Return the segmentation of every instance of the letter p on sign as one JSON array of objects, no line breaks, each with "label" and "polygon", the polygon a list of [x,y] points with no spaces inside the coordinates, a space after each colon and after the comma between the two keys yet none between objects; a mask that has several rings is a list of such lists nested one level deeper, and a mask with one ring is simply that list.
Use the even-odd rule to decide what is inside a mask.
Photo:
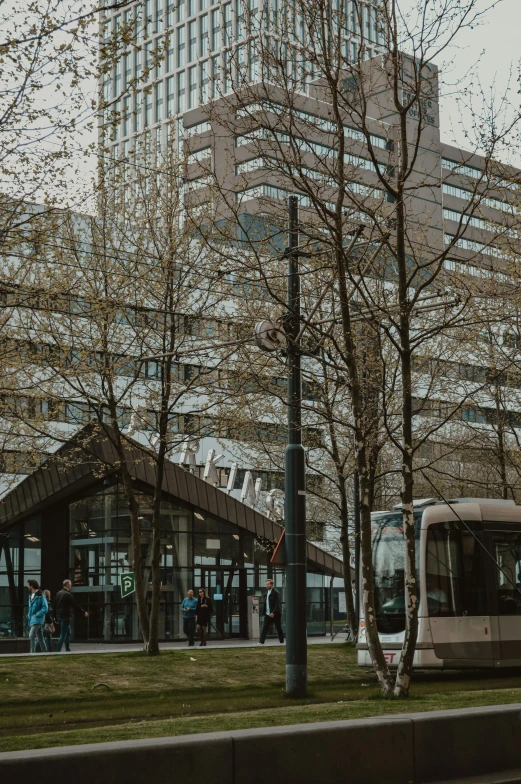
[{"label": "letter p on sign", "polygon": [[134,573],[124,573],[120,575],[120,580],[121,596],[125,597],[135,591],[135,582]]}]

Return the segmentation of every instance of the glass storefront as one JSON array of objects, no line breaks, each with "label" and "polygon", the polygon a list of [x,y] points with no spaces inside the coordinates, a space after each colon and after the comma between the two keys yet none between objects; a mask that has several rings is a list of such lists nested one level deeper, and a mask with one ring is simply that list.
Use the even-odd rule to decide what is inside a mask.
[{"label": "glass storefront", "polygon": [[[163,501],[161,509],[161,577],[160,640],[183,639],[181,603],[188,589],[206,588],[214,606],[209,638],[247,637],[247,596],[262,594],[267,576],[272,577],[284,603],[284,570],[271,567],[268,553],[252,533],[220,520],[206,512],[194,511],[179,504]],[[78,640],[136,640],[140,638],[135,605],[132,596],[121,599],[119,584],[120,573],[133,570],[130,559],[130,518],[121,489],[116,486],[69,505],[70,535],[70,574],[77,600],[89,613],[87,620],[76,614],[74,636]],[[308,630],[310,634],[325,634],[328,611],[325,587],[330,581],[321,574],[308,573]],[[139,497],[139,511],[142,534],[141,542],[143,563],[150,563],[152,537],[151,522],[151,498],[142,493]]]},{"label": "glass storefront", "polygon": [[[77,602],[90,614],[73,613],[73,639],[85,641],[126,641],[141,640],[134,595],[122,599],[119,585],[121,573],[132,571],[131,554],[130,517],[121,488],[116,485],[68,504],[62,501],[4,531],[0,538],[0,638],[26,635],[27,593],[26,580],[33,577],[54,596],[66,577],[70,577]],[[161,507],[161,567],[160,640],[183,640],[181,602],[189,589],[205,588],[215,606],[208,637],[215,639],[247,636],[248,596],[263,594],[266,577],[272,577],[282,600],[282,623],[285,624],[285,572],[271,566],[265,540],[259,539],[252,532],[217,518],[206,512],[165,500]],[[309,635],[326,634],[329,620],[329,576],[309,571],[307,578],[307,618]],[[142,557],[146,579],[150,576],[152,499],[143,493],[139,497]]]},{"label": "glass storefront", "polygon": [[22,636],[27,632],[26,625],[26,608],[28,597],[26,586],[27,580],[33,578],[41,581],[42,544],[41,521],[40,516],[34,516],[6,531],[2,537],[2,548],[0,556],[0,637],[9,637]]}]

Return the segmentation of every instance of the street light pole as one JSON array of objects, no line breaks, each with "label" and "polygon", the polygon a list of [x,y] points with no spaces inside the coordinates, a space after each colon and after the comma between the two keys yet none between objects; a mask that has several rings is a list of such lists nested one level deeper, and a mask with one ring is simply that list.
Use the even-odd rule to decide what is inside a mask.
[{"label": "street light pole", "polygon": [[288,442],[285,454],[285,530],[286,552],[286,589],[285,593],[287,642],[286,649],[286,695],[294,697],[305,697],[307,692],[306,574],[307,565],[306,546],[306,499],[305,454],[302,444],[301,407],[302,392],[301,384],[300,321],[300,284],[298,254],[299,233],[298,228],[298,197],[290,196],[288,200],[289,224],[289,239],[287,251],[288,263],[288,322],[287,326],[288,342],[287,352],[288,372]]}]

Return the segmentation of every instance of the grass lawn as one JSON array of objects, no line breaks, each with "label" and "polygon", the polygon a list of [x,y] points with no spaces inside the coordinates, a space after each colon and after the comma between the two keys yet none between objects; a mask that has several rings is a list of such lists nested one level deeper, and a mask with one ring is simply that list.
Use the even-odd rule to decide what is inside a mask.
[{"label": "grass lawn", "polygon": [[373,673],[357,668],[355,651],[346,645],[316,645],[309,648],[309,698],[304,701],[289,700],[284,695],[285,649],[281,647],[234,649],[196,649],[164,652],[158,658],[149,658],[140,653],[9,658],[0,659],[0,751],[171,735],[374,716],[394,713],[521,702],[521,671],[483,672],[424,672],[416,674],[410,699],[406,701],[386,700],[380,698]]}]

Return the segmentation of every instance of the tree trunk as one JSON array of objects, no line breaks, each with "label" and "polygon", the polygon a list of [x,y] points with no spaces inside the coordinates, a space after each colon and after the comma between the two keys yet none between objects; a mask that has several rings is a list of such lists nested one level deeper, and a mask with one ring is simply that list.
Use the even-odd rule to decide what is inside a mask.
[{"label": "tree trunk", "polygon": [[393,680],[384,656],[377,629],[375,605],[374,578],[372,551],[371,520],[371,511],[369,503],[370,493],[365,472],[360,472],[360,507],[361,529],[361,566],[363,594],[364,627],[370,656],[382,693],[387,696],[391,695],[393,690]]},{"label": "tree trunk", "polygon": [[[355,609],[351,584],[351,573],[350,560],[351,556],[350,549],[348,531],[348,511],[345,484],[341,490],[341,531],[340,538],[342,547],[343,565],[343,574],[346,600],[347,618],[347,622],[351,632],[351,638],[353,642],[356,642],[358,631],[358,620]],[[360,590],[357,585],[356,590]]]},{"label": "tree trunk", "polygon": [[362,412],[362,393],[350,316],[343,251],[339,245],[336,262],[336,274],[338,282],[343,336],[346,353],[346,363],[349,375],[351,398],[353,408],[356,461],[360,482],[361,560],[362,572],[364,620],[368,646],[373,666],[382,692],[387,695],[392,693],[393,681],[382,650],[376,623],[371,533],[371,490],[368,472],[368,462],[367,458],[368,440]]},{"label": "tree trunk", "polygon": [[149,655],[159,655],[159,621],[161,576],[160,561],[161,557],[160,534],[161,489],[164,466],[164,443],[160,442],[160,448],[156,465],[157,477],[153,501],[152,524],[152,548],[151,571],[151,583],[152,587],[151,600],[149,641],[146,650]]},{"label": "tree trunk", "polygon": [[131,541],[132,565],[135,579],[137,612],[145,649],[147,650],[149,642],[150,629],[146,598],[147,587],[144,582],[143,575],[141,545],[141,533],[139,521],[139,508],[130,476],[127,471],[122,470],[122,479],[131,521]]}]

